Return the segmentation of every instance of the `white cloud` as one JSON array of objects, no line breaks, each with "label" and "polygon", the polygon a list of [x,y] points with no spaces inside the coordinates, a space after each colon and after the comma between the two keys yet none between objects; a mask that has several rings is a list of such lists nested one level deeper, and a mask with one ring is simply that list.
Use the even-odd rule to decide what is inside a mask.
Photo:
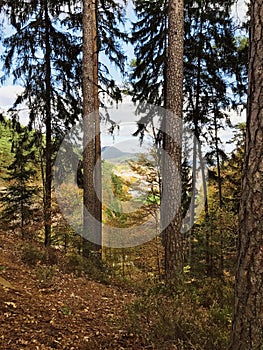
[{"label": "white cloud", "polygon": [[246,111],[245,109],[241,112],[234,112],[236,111],[231,112],[231,121],[234,126],[238,124],[246,121]]},{"label": "white cloud", "polygon": [[[223,144],[223,147],[226,153],[231,153],[235,147],[235,144],[228,142],[233,138],[235,130],[236,129],[230,128],[226,125],[225,126],[224,130],[220,130],[220,131],[219,135]],[[246,110],[241,111],[243,112],[238,112],[234,111],[230,112],[230,118],[231,122],[234,127],[238,125],[240,123],[246,122]]]},{"label": "white cloud", "polygon": [[[0,111],[4,113],[6,113],[13,105],[18,95],[23,91],[23,87],[18,85],[5,85],[7,86],[0,87]],[[23,104],[21,104],[21,106],[19,114],[19,119],[21,123],[25,125],[28,124],[29,120],[28,115],[28,108]]]},{"label": "white cloud", "polygon": [[6,86],[0,87],[0,108],[6,110],[12,106],[18,94],[22,92],[23,90],[23,88],[21,86],[17,85],[8,85],[10,86]]},{"label": "white cloud", "polygon": [[247,19],[247,16],[246,16],[248,8],[247,2],[244,0],[237,0],[235,4],[232,7],[232,11],[233,15],[238,21],[243,22]]}]

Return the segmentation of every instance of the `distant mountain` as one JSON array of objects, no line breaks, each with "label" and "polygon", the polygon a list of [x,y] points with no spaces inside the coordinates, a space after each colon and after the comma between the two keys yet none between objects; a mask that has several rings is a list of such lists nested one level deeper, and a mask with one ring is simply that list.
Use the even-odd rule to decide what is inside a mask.
[{"label": "distant mountain", "polygon": [[102,148],[102,159],[106,160],[110,160],[113,162],[121,162],[126,160],[133,159],[137,158],[137,155],[134,153],[124,152],[115,147],[111,146],[105,146],[103,147]]}]

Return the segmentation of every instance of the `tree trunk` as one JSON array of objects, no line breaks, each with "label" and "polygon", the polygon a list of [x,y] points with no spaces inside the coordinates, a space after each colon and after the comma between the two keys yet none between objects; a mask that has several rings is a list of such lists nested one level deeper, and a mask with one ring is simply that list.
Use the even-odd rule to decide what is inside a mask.
[{"label": "tree trunk", "polygon": [[193,111],[194,135],[193,148],[193,159],[192,182],[192,195],[190,211],[190,220],[189,243],[189,265],[191,265],[192,247],[192,238],[194,235],[195,211],[196,203],[196,192],[197,170],[197,147],[200,143],[200,138],[198,126],[201,118],[200,115],[200,101],[201,79],[201,56],[203,48],[201,45],[201,41],[203,28],[203,22],[202,11],[200,17],[200,30],[198,36],[199,36],[198,45],[198,54],[197,69],[196,86],[195,103],[193,102],[194,106]]},{"label": "tree trunk", "polygon": [[242,182],[242,193],[239,216],[239,229],[238,258],[235,293],[235,308],[230,350],[261,350],[263,347],[263,224],[262,220],[263,216],[263,69],[262,65],[263,59],[263,4],[262,0],[253,0],[251,4],[250,50],[249,65],[249,83],[248,94],[247,127],[246,154]]},{"label": "tree trunk", "polygon": [[169,281],[173,280],[178,281],[182,278],[183,268],[183,259],[181,225],[182,225],[181,204],[181,174],[182,130],[182,107],[183,93],[182,89],[183,75],[183,52],[184,30],[184,1],[179,0],[170,0],[168,14],[168,50],[166,74],[166,109],[165,124],[164,147],[165,153],[169,156],[164,156],[161,213],[161,217],[162,227],[166,227],[163,232],[163,241],[165,252],[165,259],[164,263],[166,280]]},{"label": "tree trunk", "polygon": [[45,56],[45,87],[46,91],[45,102],[45,117],[46,139],[45,162],[45,171],[44,194],[44,214],[45,246],[49,246],[51,243],[51,203],[52,181],[52,134],[51,111],[51,95],[50,97],[51,89],[51,52],[50,39],[49,26],[50,28],[48,9],[48,5],[47,1],[44,1],[45,25],[45,50],[46,48]]},{"label": "tree trunk", "polygon": [[97,221],[97,233],[99,240],[98,244],[94,245],[94,248],[97,252],[97,254],[101,255],[102,237],[102,181],[101,158],[101,149],[100,126],[99,101],[98,94],[98,48],[97,41],[98,43],[97,32],[97,2],[95,2],[93,10],[93,24],[94,22],[93,31],[93,46],[94,60],[93,69],[94,89],[95,127],[95,176],[96,194],[95,202],[96,200],[95,208],[96,210],[95,217]]},{"label": "tree trunk", "polygon": [[197,139],[195,135],[194,134],[193,147],[193,154],[192,175],[192,185],[191,192],[190,213],[190,220],[189,241],[189,254],[188,263],[191,267],[192,253],[192,239],[194,235],[195,212],[196,206],[196,187],[197,167]]},{"label": "tree trunk", "polygon": [[217,173],[218,194],[219,202],[219,214],[218,218],[219,234],[220,245],[219,256],[219,274],[223,276],[224,265],[223,244],[223,240],[222,219],[222,212],[223,204],[222,185],[221,168],[220,161],[219,146],[218,127],[216,111],[216,108],[214,108],[214,121],[215,141],[215,145]]},{"label": "tree trunk", "polygon": [[97,40],[96,17],[94,13],[96,10],[96,2],[89,0],[84,0],[83,5],[83,133],[83,185],[84,189],[83,200],[84,205],[83,214],[83,255],[88,256],[91,251],[99,251],[101,247],[101,222],[97,219],[98,208],[97,210],[98,201],[96,191],[96,172],[95,168],[96,160],[96,155],[98,151],[98,145],[95,141],[98,130],[96,123],[98,119],[97,114],[97,77],[94,66],[97,66],[97,61],[96,40]]},{"label": "tree trunk", "polygon": [[202,154],[202,149],[201,144],[202,143],[198,142],[198,152],[201,171],[202,179],[202,183],[204,195],[204,207],[206,227],[206,236],[205,241],[206,253],[205,251],[206,268],[207,276],[211,276],[212,274],[212,253],[210,248],[211,230],[208,223],[209,216],[208,197],[207,185],[206,181],[205,170],[205,165],[204,160]]}]

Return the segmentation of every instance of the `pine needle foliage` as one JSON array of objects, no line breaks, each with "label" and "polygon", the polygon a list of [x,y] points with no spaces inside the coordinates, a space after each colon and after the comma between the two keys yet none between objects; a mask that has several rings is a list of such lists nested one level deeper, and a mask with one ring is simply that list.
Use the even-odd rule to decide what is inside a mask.
[{"label": "pine needle foliage", "polygon": [[7,227],[15,232],[19,232],[23,238],[32,238],[32,228],[36,231],[39,226],[38,222],[42,220],[38,196],[40,195],[40,187],[38,184],[38,179],[39,169],[37,166],[37,151],[32,142],[34,141],[33,132],[29,133],[28,129],[20,126],[19,127],[20,132],[15,134],[13,141],[12,149],[14,156],[12,163],[8,166],[4,179],[5,183],[5,187],[2,189],[0,198],[1,208],[1,218]]}]

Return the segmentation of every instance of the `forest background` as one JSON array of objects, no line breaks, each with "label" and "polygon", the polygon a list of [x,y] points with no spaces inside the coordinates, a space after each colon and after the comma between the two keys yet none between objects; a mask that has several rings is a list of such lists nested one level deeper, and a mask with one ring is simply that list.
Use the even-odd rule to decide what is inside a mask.
[{"label": "forest background", "polygon": [[[193,210],[192,220],[196,222],[184,236],[184,270],[185,280],[183,284],[167,288],[164,280],[162,239],[158,236],[141,246],[123,249],[108,247],[103,247],[103,262],[94,255],[82,256],[82,241],[67,224],[61,215],[55,200],[52,204],[52,224],[51,241],[45,241],[46,246],[52,245],[56,248],[52,251],[39,245],[43,236],[42,209],[31,200],[39,195],[41,169],[38,162],[41,157],[35,149],[30,147],[36,139],[36,133],[30,129],[24,128],[15,122],[11,125],[5,119],[1,127],[4,143],[10,145],[5,154],[5,160],[1,165],[9,184],[4,187],[2,214],[3,231],[9,230],[12,237],[26,239],[18,248],[19,258],[30,267],[47,291],[56,280],[56,276],[63,270],[58,261],[54,258],[58,270],[51,268],[52,253],[55,256],[63,253],[64,272],[82,276],[130,289],[135,293],[135,301],[128,306],[125,312],[126,319],[121,321],[126,323],[125,334],[129,334],[128,347],[134,342],[136,348],[150,347],[158,349],[164,348],[195,349],[224,349],[228,345],[233,309],[233,290],[236,259],[236,246],[238,225],[237,216],[239,206],[242,164],[244,156],[245,123],[237,123],[238,118],[232,116],[232,108],[242,109],[245,105],[246,91],[247,39],[246,24],[238,21],[235,24],[239,35],[228,57],[236,53],[234,66],[227,68],[227,62],[223,63],[224,74],[215,78],[226,80],[238,97],[232,104],[220,90],[220,84],[212,102],[214,119],[209,120],[203,119],[201,123],[209,123],[206,129],[211,148],[206,150],[209,177],[207,202],[204,206],[204,210],[196,219],[194,207],[204,200],[197,192]],[[150,216],[153,223],[158,223],[159,217],[155,210],[159,205],[160,194],[155,185],[158,172],[154,171],[156,164],[144,155],[122,165],[109,164],[106,160],[103,166],[110,185],[106,190],[108,197],[111,189],[115,197],[124,202],[131,201],[131,190],[141,194],[140,201],[146,204],[131,217],[122,212],[112,197],[113,206],[104,210],[103,221],[115,227],[122,227],[143,221]],[[139,84],[145,78],[140,70],[144,62],[140,60],[143,50],[140,46],[140,35],[136,37],[136,30],[140,31],[140,25],[133,28],[136,59],[130,55],[130,45],[128,49],[129,58],[127,68],[130,72],[131,81],[127,81],[118,87],[126,95],[131,83],[140,102],[140,96],[144,95],[152,102],[159,101],[160,80],[153,81],[158,88],[152,92],[149,86]],[[185,163],[184,195],[183,210],[189,208],[189,201],[193,188],[193,177]],[[6,105],[5,93],[10,97],[11,93],[22,92],[21,88],[9,85],[1,88],[3,109]],[[143,190],[135,180],[125,178],[124,173],[128,171],[128,167],[144,181]],[[134,125],[138,127],[137,135],[143,143],[145,128],[140,128],[142,123],[134,121]],[[230,127],[231,121],[236,125],[231,136],[223,131],[226,126]],[[228,68],[232,77],[235,73],[239,77],[235,83],[227,80]],[[230,154],[226,153],[223,145],[227,138],[231,143]],[[119,139],[114,128],[110,133],[110,143]],[[194,133],[199,137],[202,133],[194,121]],[[145,56],[146,65],[152,57],[158,64],[158,56]],[[243,9],[244,3],[239,1],[239,5],[234,4],[231,14],[235,13],[235,5]],[[136,10],[141,16],[143,11],[138,0]],[[112,77],[117,87],[119,76],[114,72]],[[193,106],[189,105],[186,115],[190,119]],[[30,158],[33,157],[32,167],[24,167]],[[222,107],[228,108],[229,114],[222,113]],[[45,272],[39,277],[38,265]],[[28,185],[29,181],[38,183],[36,187]],[[151,193],[145,194],[145,187],[151,188]],[[73,200],[69,192],[65,202]],[[70,315],[72,311],[69,307],[64,313]],[[3,110],[3,115],[14,112]],[[101,62],[108,65],[105,56]],[[3,262],[2,269],[9,271]],[[25,197],[21,198],[25,186]],[[191,74],[185,78],[191,80]],[[140,20],[136,16],[133,21]],[[20,194],[15,198],[16,191]],[[221,50],[225,53],[223,44]],[[6,187],[9,192],[5,195]],[[16,200],[15,204],[10,198]]]}]

